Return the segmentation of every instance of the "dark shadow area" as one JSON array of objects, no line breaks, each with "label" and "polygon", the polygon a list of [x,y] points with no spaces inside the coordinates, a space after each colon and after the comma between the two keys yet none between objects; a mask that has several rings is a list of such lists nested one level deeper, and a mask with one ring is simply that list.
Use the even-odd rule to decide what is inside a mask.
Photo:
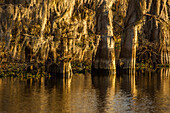
[{"label": "dark shadow area", "polygon": [[95,69],[93,68],[91,72],[91,75],[94,76],[107,76],[116,74],[116,70],[112,70],[104,69]]},{"label": "dark shadow area", "polygon": [[115,80],[116,75],[116,71],[114,70],[97,69],[93,69],[92,72],[91,76],[92,80],[92,84],[96,92],[97,98],[97,111],[100,113],[106,112],[107,106],[107,102],[106,104],[107,99],[108,89],[114,85],[114,82],[111,82]]}]

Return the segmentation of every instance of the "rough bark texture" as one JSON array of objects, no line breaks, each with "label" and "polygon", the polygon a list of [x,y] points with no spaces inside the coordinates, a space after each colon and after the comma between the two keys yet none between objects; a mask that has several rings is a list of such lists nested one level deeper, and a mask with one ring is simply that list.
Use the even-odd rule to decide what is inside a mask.
[{"label": "rough bark texture", "polygon": [[121,46],[120,61],[120,65],[124,64],[123,65],[123,69],[134,68],[135,68],[136,59],[136,55],[137,39],[138,41],[137,34],[137,28],[140,24],[139,25],[137,24],[141,21],[143,13],[145,10],[145,2],[142,0],[129,0],[128,9],[127,8],[127,13],[124,25],[125,26],[123,36],[121,42]]},{"label": "rough bark texture", "polygon": [[69,59],[66,58],[69,54],[71,50],[69,42],[67,38],[65,38],[61,40],[61,47],[62,53],[61,51],[62,58],[63,58],[59,64],[59,71],[58,71],[61,75],[63,77],[71,77],[72,73],[71,63]]},{"label": "rough bark texture", "polygon": [[161,0],[161,7],[162,5],[160,15],[161,19],[163,19],[163,21],[167,22],[163,24],[161,24],[161,39],[160,43],[161,41],[160,47],[161,45],[161,63],[164,64],[170,64],[170,24],[167,23],[170,23],[170,21],[168,17],[168,7],[167,9],[168,0]]},{"label": "rough bark texture", "polygon": [[154,48],[161,51],[155,51],[158,53],[157,58],[155,54],[152,55],[152,58],[153,62],[158,63],[166,64],[170,64],[170,47],[169,49],[170,41],[170,32],[168,12],[168,0],[151,0],[147,2],[147,6],[149,14],[148,14],[146,18],[146,22],[144,32],[145,30],[146,38],[151,42],[157,44],[157,48]]},{"label": "rough bark texture", "polygon": [[97,48],[97,52],[95,53],[94,54],[93,64],[93,68],[98,69],[107,69],[111,70],[112,69],[116,69],[115,64],[115,50],[114,52],[115,43],[113,38],[112,17],[112,12],[110,8],[111,8],[112,4],[109,4],[108,6],[109,1],[105,0],[104,0],[100,7],[97,10],[97,31],[99,34],[101,39],[100,40],[99,44]]}]

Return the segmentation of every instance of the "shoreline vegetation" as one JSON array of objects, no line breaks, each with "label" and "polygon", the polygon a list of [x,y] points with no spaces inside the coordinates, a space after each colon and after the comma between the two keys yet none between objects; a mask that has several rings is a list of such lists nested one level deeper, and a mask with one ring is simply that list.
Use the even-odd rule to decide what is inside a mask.
[{"label": "shoreline vegetation", "polygon": [[[1,63],[0,68],[0,78],[13,77],[17,77],[23,79],[37,78],[37,79],[42,77],[46,77],[48,78],[58,75],[56,76],[61,77],[63,76],[58,73],[59,74],[52,74],[48,73],[44,70],[43,65],[39,67],[39,69],[37,70],[33,70],[34,69],[35,69],[35,67],[33,68],[34,65],[29,64],[29,67],[28,64],[14,63]],[[169,69],[170,67],[170,65],[166,64],[168,65],[157,64],[156,68],[153,68],[153,66],[148,64],[137,63],[136,66],[136,71],[149,71],[153,72],[157,70],[164,69]],[[91,64],[87,65],[88,64],[81,64],[80,66],[80,63],[76,64],[76,63],[72,65],[72,67],[73,75],[78,74],[82,74],[91,73],[92,69],[91,71]],[[122,70],[117,70],[120,71]],[[30,69],[32,68],[32,70]],[[28,70],[29,68],[29,72]]]},{"label": "shoreline vegetation", "polygon": [[49,77],[53,75],[61,75],[64,77],[69,77],[74,73],[90,73],[93,69],[102,70],[119,70],[123,69],[150,70],[155,70],[158,68],[170,68],[170,8],[170,4],[169,0],[152,0],[148,1],[144,0],[71,0],[0,0],[0,73],[0,77],[14,76],[27,78],[32,77],[40,77],[42,76]]}]

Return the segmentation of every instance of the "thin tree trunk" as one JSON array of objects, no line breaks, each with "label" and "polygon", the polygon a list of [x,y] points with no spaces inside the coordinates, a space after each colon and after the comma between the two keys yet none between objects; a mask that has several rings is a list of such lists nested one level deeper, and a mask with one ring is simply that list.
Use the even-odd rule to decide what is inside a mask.
[{"label": "thin tree trunk", "polygon": [[61,44],[62,48],[61,47],[62,55],[62,59],[64,59],[60,62],[59,67],[59,74],[63,77],[71,77],[72,73],[71,62],[70,63],[69,59],[65,58],[68,54],[69,50],[68,52],[69,47],[68,49],[68,43],[69,43],[67,38],[65,38],[61,40]]}]

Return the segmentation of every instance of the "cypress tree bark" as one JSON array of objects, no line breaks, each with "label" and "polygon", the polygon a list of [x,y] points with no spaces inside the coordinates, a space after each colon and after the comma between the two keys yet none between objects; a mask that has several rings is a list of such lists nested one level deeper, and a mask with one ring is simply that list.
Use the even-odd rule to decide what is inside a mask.
[{"label": "cypress tree bark", "polygon": [[159,54],[157,58],[155,54],[154,54],[152,58],[153,62],[157,63],[166,64],[170,64],[170,32],[168,12],[168,4],[169,4],[168,0],[151,0],[147,2],[148,6],[148,10],[150,14],[146,17],[146,23],[145,28],[144,30],[147,38],[150,42],[157,43],[158,45],[156,49],[159,50],[158,53]]},{"label": "cypress tree bark", "polygon": [[109,0],[104,0],[103,2],[97,10],[97,31],[101,38],[101,39],[97,48],[97,52],[93,54],[95,55],[94,56],[92,64],[92,68],[97,69],[101,69],[112,70],[116,69],[115,62],[115,50],[114,52],[115,43],[113,39],[112,18],[112,12],[110,8],[111,8],[112,4],[109,4]]},{"label": "cypress tree bark", "polygon": [[124,29],[123,36],[121,42],[121,46],[120,61],[120,65],[123,64],[123,69],[127,69],[131,68],[135,69],[136,59],[136,50],[138,37],[137,36],[137,31],[138,26],[142,26],[141,25],[140,21],[142,20],[143,12],[145,12],[145,0],[129,0],[128,9],[127,8],[127,13],[124,24],[125,28]]},{"label": "cypress tree bark", "polygon": [[167,23],[169,23],[168,12],[167,3],[168,5],[168,0],[161,0],[161,7],[162,5],[160,15],[161,19],[163,19],[166,23],[161,24],[161,30],[160,28],[161,34],[161,39],[160,43],[162,44],[160,44],[161,50],[161,63],[164,64],[170,64],[170,24]]}]

